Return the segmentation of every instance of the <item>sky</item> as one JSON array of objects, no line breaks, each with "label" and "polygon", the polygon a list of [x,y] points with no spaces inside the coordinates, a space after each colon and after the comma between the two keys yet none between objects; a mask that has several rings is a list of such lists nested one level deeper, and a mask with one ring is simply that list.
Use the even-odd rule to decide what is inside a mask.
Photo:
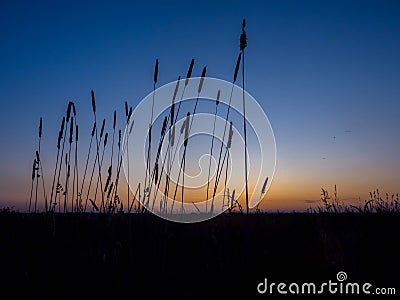
[{"label": "sky", "polygon": [[124,100],[134,107],[152,91],[154,63],[157,57],[160,64],[158,86],[185,76],[191,59],[196,58],[193,76],[200,76],[202,68],[206,65],[208,76],[231,81],[238,52],[242,18],[246,18],[248,41],[246,52],[246,89],[259,103],[268,117],[276,138],[277,160],[276,171],[270,188],[261,205],[264,210],[303,210],[318,203],[322,186],[332,192],[336,183],[340,200],[346,203],[356,203],[369,197],[369,192],[379,188],[382,193],[394,194],[400,191],[400,140],[399,136],[400,88],[400,3],[396,1],[219,1],[183,2],[83,1],[1,1],[0,6],[0,95],[2,111],[0,136],[1,142],[0,206],[25,210],[30,191],[32,162],[37,145],[38,119],[43,116],[42,162],[46,181],[52,178],[56,156],[56,141],[61,119],[70,100],[77,104],[83,158],[87,150],[93,119],[91,113],[90,90],[95,90],[99,117],[111,120],[114,108],[123,116]]}]

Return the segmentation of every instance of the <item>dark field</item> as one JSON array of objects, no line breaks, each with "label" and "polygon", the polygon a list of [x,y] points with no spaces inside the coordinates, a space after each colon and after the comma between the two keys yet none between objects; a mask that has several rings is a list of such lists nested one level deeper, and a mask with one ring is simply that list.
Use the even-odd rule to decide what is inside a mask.
[{"label": "dark field", "polygon": [[179,224],[165,221],[150,214],[114,215],[88,214],[41,214],[1,213],[0,218],[0,249],[1,261],[0,286],[2,291],[10,290],[15,296],[23,292],[32,295],[69,296],[90,293],[92,297],[113,294],[110,298],[138,299],[158,297],[171,300],[175,295],[189,299],[198,296],[210,297],[215,294],[265,298],[270,295],[257,295],[257,284],[267,277],[270,282],[322,282],[335,279],[339,271],[347,272],[347,282],[368,282],[379,287],[395,287],[399,293],[400,247],[400,219],[398,214],[303,214],[299,213],[283,214],[225,214],[206,222],[191,224]]}]

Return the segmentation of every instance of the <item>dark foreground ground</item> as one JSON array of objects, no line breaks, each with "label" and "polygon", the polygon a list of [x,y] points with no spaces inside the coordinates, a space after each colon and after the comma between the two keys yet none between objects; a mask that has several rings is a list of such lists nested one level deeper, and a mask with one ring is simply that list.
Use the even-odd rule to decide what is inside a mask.
[{"label": "dark foreground ground", "polygon": [[[336,281],[336,274],[340,271],[347,272],[347,282],[369,282],[376,287],[395,287],[400,294],[400,215],[386,214],[287,214],[222,215],[209,221],[195,224],[178,224],[163,220],[150,214],[112,216],[93,214],[47,215],[43,214],[31,215],[16,213],[1,213],[0,218],[0,286],[2,294],[10,290],[15,297],[22,293],[33,295],[49,295],[56,299],[61,295],[68,296],[90,294],[90,298],[112,294],[111,299],[122,297],[126,299],[172,299],[176,297],[190,299],[201,295],[210,299],[215,294],[221,294],[226,297],[244,295],[245,299],[254,297],[267,298],[271,296],[257,294],[257,284],[266,278],[271,282],[313,282],[317,284],[330,280]],[[398,296],[386,296],[392,300]]]}]

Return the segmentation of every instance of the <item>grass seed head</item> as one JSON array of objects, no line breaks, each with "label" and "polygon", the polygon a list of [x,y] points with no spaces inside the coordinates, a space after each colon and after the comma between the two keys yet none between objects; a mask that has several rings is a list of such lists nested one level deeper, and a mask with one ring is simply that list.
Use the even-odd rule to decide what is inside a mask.
[{"label": "grass seed head", "polygon": [[96,114],[96,105],[94,92],[95,91],[91,90],[91,94],[92,106],[93,113]]},{"label": "grass seed head", "polygon": [[73,138],[73,126],[74,128],[73,123],[73,119],[74,121],[73,117],[71,117],[70,128],[69,142],[71,145]]},{"label": "grass seed head", "polygon": [[245,19],[243,19],[242,26],[242,33],[240,37],[240,50],[243,51],[247,46],[247,36],[245,30],[246,23]]},{"label": "grass seed head", "polygon": [[126,100],[125,102],[125,113],[127,119],[128,117],[128,104]]},{"label": "grass seed head", "polygon": [[108,134],[106,131],[105,135],[104,144],[104,149],[106,147],[108,138]]},{"label": "grass seed head", "polygon": [[199,95],[201,91],[204,83],[204,78],[206,74],[206,66],[205,66],[202,71],[201,77],[198,88],[198,93]]},{"label": "grass seed head", "polygon": [[104,131],[106,119],[103,119],[103,120],[100,133],[100,140],[102,138]]},{"label": "grass seed head", "polygon": [[40,117],[39,128],[39,138],[43,137],[42,136],[42,117]]},{"label": "grass seed head", "polygon": [[179,87],[180,81],[180,76],[179,76],[176,84],[173,96],[172,103],[174,103],[176,98]]},{"label": "grass seed head", "polygon": [[158,79],[158,59],[156,59],[155,69],[154,74],[154,84],[156,84]]},{"label": "grass seed head", "polygon": [[194,62],[194,58],[192,58],[189,69],[188,70],[187,75],[185,81],[185,86],[187,86],[193,70]]}]

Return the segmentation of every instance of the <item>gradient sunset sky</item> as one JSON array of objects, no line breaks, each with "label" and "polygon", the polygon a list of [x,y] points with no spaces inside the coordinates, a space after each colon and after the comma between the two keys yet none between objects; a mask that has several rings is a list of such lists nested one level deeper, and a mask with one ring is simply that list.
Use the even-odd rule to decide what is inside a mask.
[{"label": "gradient sunset sky", "polygon": [[[95,89],[99,116],[111,120],[114,108],[123,113],[125,100],[134,107],[151,91],[155,58],[160,60],[159,84],[165,84],[185,75],[192,57],[196,60],[193,75],[200,76],[203,66],[207,64],[207,75],[230,81],[239,50],[239,39],[242,19],[246,17],[248,41],[246,52],[246,90],[258,100],[271,122],[277,145],[277,167],[271,188],[262,203],[263,208],[269,210],[306,209],[320,198],[321,186],[332,192],[337,184],[340,199],[346,203],[356,203],[369,197],[369,192],[377,188],[390,195],[400,192],[400,1],[331,1],[162,1],[146,1],[139,3],[130,1],[1,1],[0,6],[0,59],[1,139],[0,207],[11,206],[24,211],[29,197],[32,160],[37,146],[38,119],[43,116],[43,135],[42,154],[45,179],[49,181],[54,171],[57,134],[68,100],[76,101],[82,138],[89,136],[92,124],[90,90]],[[88,141],[82,141],[82,161],[86,154]]]}]

